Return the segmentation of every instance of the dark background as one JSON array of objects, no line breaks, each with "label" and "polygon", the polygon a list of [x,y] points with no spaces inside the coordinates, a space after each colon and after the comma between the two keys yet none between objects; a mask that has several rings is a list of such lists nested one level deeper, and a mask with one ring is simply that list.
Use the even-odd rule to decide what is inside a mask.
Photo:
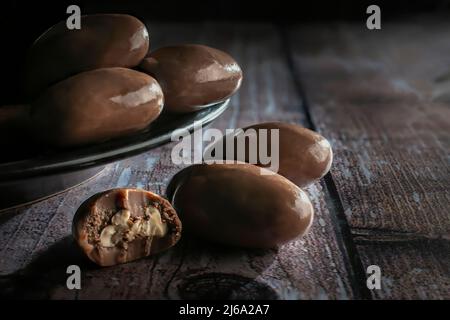
[{"label": "dark background", "polygon": [[1,54],[3,83],[1,92],[0,105],[20,102],[22,70],[27,49],[38,36],[52,25],[67,18],[66,9],[68,5],[73,4],[79,5],[83,14],[100,13],[126,13],[131,14],[143,20],[168,21],[240,20],[249,21],[268,21],[280,24],[303,23],[324,23],[331,20],[346,20],[365,21],[367,16],[366,9],[370,4],[376,4],[381,7],[382,21],[387,21],[414,14],[450,12],[450,0],[412,1],[346,1],[342,0],[330,1],[316,0],[308,1],[280,0],[272,1],[212,0],[188,1],[153,0],[141,1],[134,0],[58,1],[29,1],[7,0],[1,2],[1,35],[2,47]]}]

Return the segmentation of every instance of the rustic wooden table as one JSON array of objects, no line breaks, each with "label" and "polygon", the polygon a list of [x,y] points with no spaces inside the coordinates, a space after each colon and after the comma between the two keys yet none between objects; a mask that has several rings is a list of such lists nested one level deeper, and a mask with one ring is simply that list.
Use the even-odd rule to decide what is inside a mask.
[{"label": "rustic wooden table", "polygon": [[[302,25],[286,27],[266,24],[218,23],[184,24],[148,23],[153,47],[182,42],[204,43],[230,52],[243,67],[245,78],[242,88],[232,100],[231,107],[213,126],[220,129],[241,127],[258,122],[276,120],[301,124],[317,130],[331,141],[335,152],[335,159],[330,175],[306,190],[314,203],[316,215],[311,232],[303,238],[271,251],[238,250],[201,242],[187,236],[173,249],[154,257],[110,268],[97,268],[81,256],[70,236],[73,213],[82,201],[91,195],[107,188],[128,186],[148,189],[163,194],[169,180],[180,168],[172,164],[170,158],[172,143],[138,156],[108,165],[97,178],[71,190],[41,202],[4,213],[0,217],[0,294],[37,298],[88,299],[266,298],[271,299],[450,299],[450,293],[450,40],[450,22],[436,19],[411,20],[383,25],[382,31],[369,31],[361,24],[335,23],[327,25]],[[66,269],[71,263],[82,267],[82,290],[66,289]],[[378,264],[382,273],[381,290],[369,290],[366,285],[366,267]]]}]

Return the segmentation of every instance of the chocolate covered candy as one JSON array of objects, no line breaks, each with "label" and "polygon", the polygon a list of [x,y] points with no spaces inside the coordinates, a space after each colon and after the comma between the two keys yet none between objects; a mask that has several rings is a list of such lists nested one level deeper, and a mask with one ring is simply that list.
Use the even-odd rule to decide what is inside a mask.
[{"label": "chocolate covered candy", "polygon": [[134,70],[122,68],[103,68],[78,74],[54,85],[49,88],[33,103],[31,115],[33,126],[34,137],[47,144],[60,147],[72,146],[104,141],[113,138],[127,135],[145,128],[160,114],[163,106],[163,95],[159,84],[150,76]]},{"label": "chocolate covered candy", "polygon": [[[229,136],[225,136],[225,139],[220,142],[223,146],[222,158],[243,161],[264,167],[271,167],[272,163],[262,163],[260,156],[269,156],[273,159],[278,158],[278,167],[271,168],[279,174],[287,178],[300,187],[304,187],[323,177],[330,169],[333,158],[333,154],[331,146],[327,139],[315,132],[306,128],[297,125],[279,122],[267,122],[253,125],[243,128],[243,132]],[[234,139],[235,152],[232,156],[226,152],[226,139]],[[267,137],[267,152],[260,153],[261,137]],[[271,130],[278,129],[278,141],[272,141]],[[238,146],[239,142],[245,144],[244,147],[245,154],[241,155],[238,152]],[[245,135],[256,137],[256,140],[244,139]],[[249,155],[252,148],[255,153],[253,158]],[[278,148],[272,148],[273,144],[278,142]],[[278,156],[273,153],[278,151]]]},{"label": "chocolate covered candy", "polygon": [[19,139],[20,140],[23,138],[29,138],[27,133],[30,126],[30,106],[25,104],[21,105],[8,105],[0,106],[0,145],[8,144],[12,144]]},{"label": "chocolate covered candy", "polygon": [[161,48],[151,53],[139,66],[143,71],[155,77],[162,87],[165,97],[165,110],[177,113],[186,113],[196,111],[208,105],[222,101],[232,95],[239,89],[242,78],[242,73],[241,69],[234,59],[226,53],[216,49],[202,45],[184,45],[172,46]]},{"label": "chocolate covered candy", "polygon": [[215,164],[211,165],[203,164],[190,166],[175,175],[168,187],[167,194],[183,222],[184,228],[189,232],[205,239],[220,243],[251,248],[271,248],[286,242],[304,234],[311,225],[313,218],[313,207],[305,192],[284,177],[276,174],[260,174],[268,170],[249,164],[242,163],[238,164]]},{"label": "chocolate covered candy", "polygon": [[85,201],[79,208],[74,216],[72,228],[74,238],[88,258],[100,266],[110,266],[131,261],[163,251],[175,245],[181,236],[181,223],[175,211],[169,202],[163,198],[151,192],[138,189],[113,189],[95,195]]},{"label": "chocolate covered candy", "polygon": [[149,46],[148,33],[144,24],[136,18],[128,15],[116,14],[95,14],[81,17],[81,30],[69,30],[66,25],[66,21],[62,21],[50,28],[35,41],[28,54],[25,84],[25,90],[28,95],[34,97],[47,87],[77,73],[104,67],[133,67],[139,64],[147,53]]}]

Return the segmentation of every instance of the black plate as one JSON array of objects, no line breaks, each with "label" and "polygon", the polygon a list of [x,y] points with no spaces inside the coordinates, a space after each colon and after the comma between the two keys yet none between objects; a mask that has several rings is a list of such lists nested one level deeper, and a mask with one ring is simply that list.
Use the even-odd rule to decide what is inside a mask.
[{"label": "black plate", "polygon": [[174,130],[179,129],[185,129],[191,132],[194,130],[194,121],[201,121],[203,126],[209,124],[224,112],[227,108],[229,104],[229,99],[227,100],[191,114],[181,115],[173,115],[163,114],[156,121],[150,125],[148,129],[135,135],[113,140],[103,143],[85,147],[67,150],[55,150],[46,152],[23,160],[5,163],[0,163],[0,181],[20,179],[38,176],[84,169],[108,163],[117,160],[135,155],[156,147],[171,141],[171,135]]}]

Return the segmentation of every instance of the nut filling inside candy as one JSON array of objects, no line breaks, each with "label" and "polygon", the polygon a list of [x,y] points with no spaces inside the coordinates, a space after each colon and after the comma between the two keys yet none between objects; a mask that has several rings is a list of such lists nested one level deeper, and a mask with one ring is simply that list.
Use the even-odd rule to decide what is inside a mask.
[{"label": "nut filling inside candy", "polygon": [[88,258],[101,266],[110,266],[131,261],[158,253],[168,249],[176,244],[180,238],[182,226],[175,210],[167,200],[156,194],[145,190],[126,188],[119,188],[105,191],[94,195],[84,201],[75,214],[73,222],[73,234],[76,241]]},{"label": "nut filling inside candy", "polygon": [[160,211],[155,206],[150,206],[145,208],[143,216],[132,216],[130,210],[126,209],[122,209],[113,215],[110,221],[110,224],[103,228],[100,234],[100,245],[107,247],[112,247],[116,246],[125,247],[127,243],[137,238],[143,238],[164,237],[167,233],[167,224],[162,220]]}]

